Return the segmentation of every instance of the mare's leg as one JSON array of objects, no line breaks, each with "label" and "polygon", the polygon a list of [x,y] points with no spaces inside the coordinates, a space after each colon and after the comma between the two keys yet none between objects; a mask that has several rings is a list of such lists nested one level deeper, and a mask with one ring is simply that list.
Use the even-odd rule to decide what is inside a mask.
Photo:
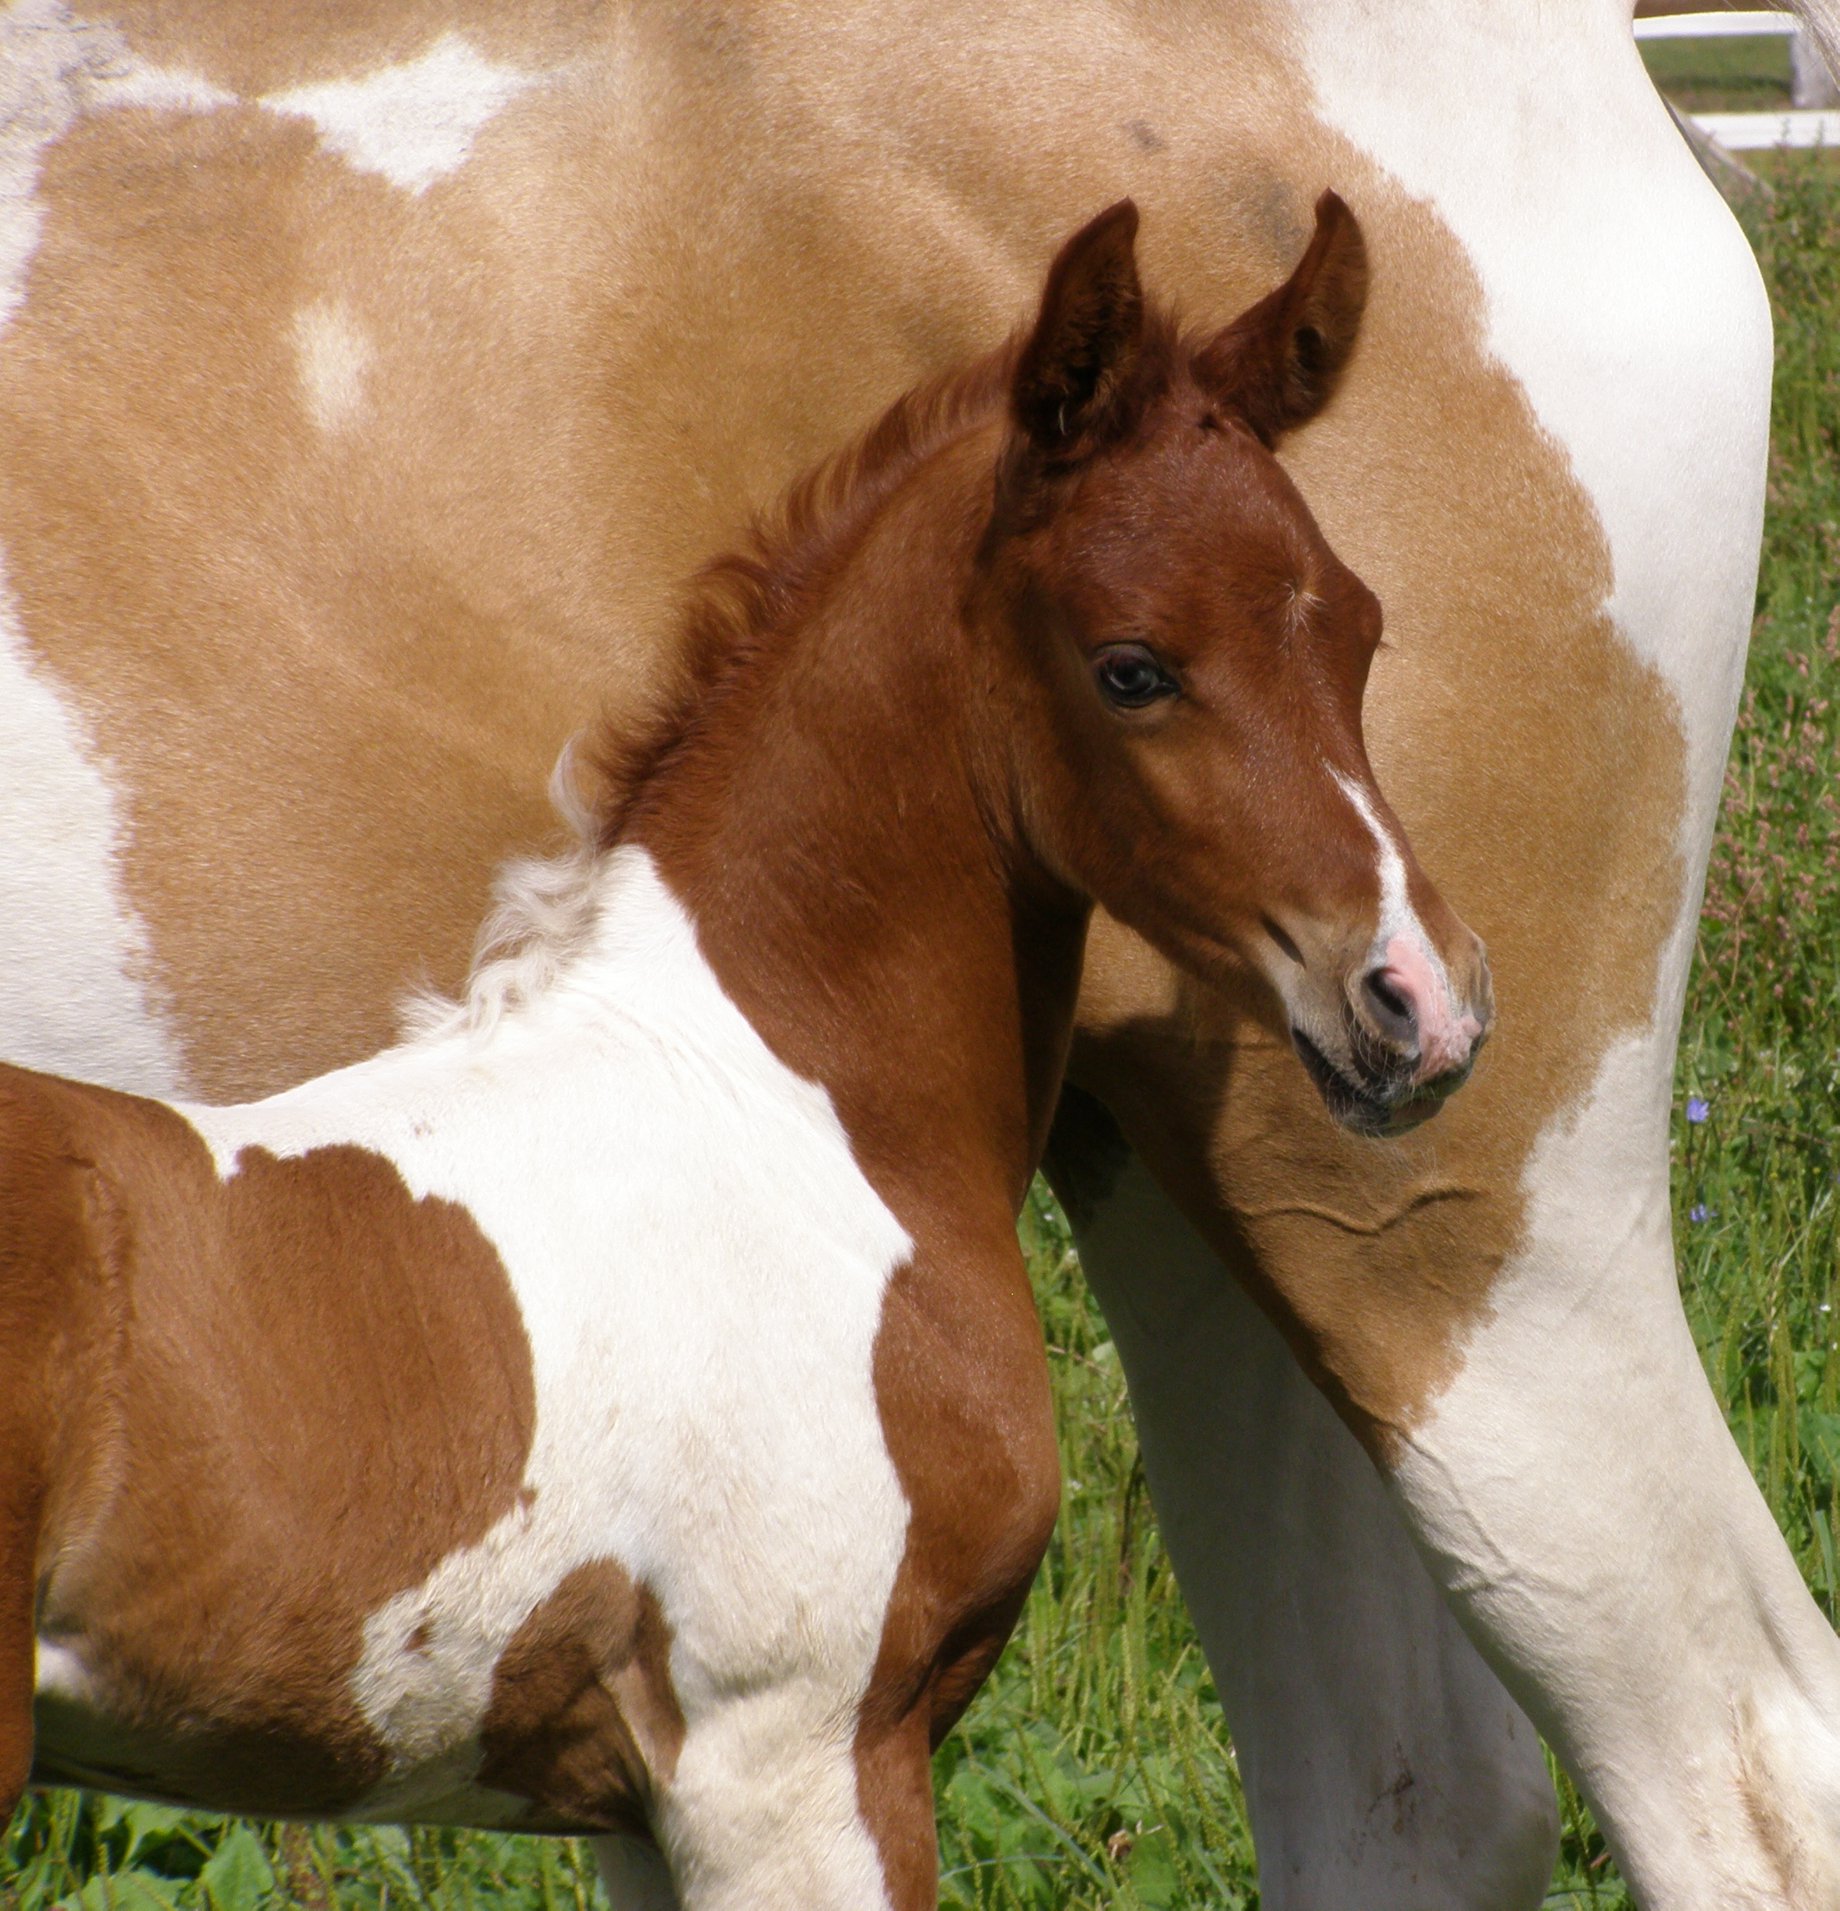
[{"label": "mare's leg", "polygon": [[[1462,1632],[1418,1559],[1373,1467],[1244,1289],[1119,1140],[1050,1159],[1075,1221],[1081,1259],[1121,1352],[1158,1519],[1221,1694],[1235,1746],[1260,1862],[1261,1900],[1271,1911],[1518,1911],[1538,1904],[1552,1872],[1559,1827],[1537,1733]],[[1098,1126],[1107,1118],[1072,1091],[1065,1119]]]},{"label": "mare's leg", "polygon": [[612,1911],[679,1911],[679,1902],[667,1865],[655,1845],[639,1839],[611,1835],[593,1840],[595,1854]]}]

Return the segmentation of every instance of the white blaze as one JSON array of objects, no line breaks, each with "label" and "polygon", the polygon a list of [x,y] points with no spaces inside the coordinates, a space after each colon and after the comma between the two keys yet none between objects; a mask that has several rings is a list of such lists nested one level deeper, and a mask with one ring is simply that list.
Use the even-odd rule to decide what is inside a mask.
[{"label": "white blaze", "polygon": [[1413,1007],[1421,1056],[1418,1078],[1429,1080],[1465,1064],[1481,1031],[1476,1017],[1458,999],[1442,955],[1411,905],[1404,859],[1391,833],[1384,828],[1365,791],[1352,779],[1332,771],[1333,779],[1361,818],[1375,843],[1380,886],[1378,922],[1368,959],[1367,970],[1381,968]]},{"label": "white blaze", "polygon": [[1391,834],[1382,825],[1365,792],[1355,780],[1333,771],[1333,779],[1356,811],[1375,843],[1380,884],[1380,907],[1371,960],[1381,962],[1390,943],[1401,937],[1416,941],[1430,965],[1447,1002],[1452,998],[1446,967],[1410,903],[1404,860]]}]

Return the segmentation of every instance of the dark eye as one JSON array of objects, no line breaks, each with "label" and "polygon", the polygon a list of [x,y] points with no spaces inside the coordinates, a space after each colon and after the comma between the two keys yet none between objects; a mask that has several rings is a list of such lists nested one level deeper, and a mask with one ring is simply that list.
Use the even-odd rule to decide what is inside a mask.
[{"label": "dark eye", "polygon": [[1146,645],[1127,643],[1105,646],[1093,656],[1094,677],[1103,696],[1116,709],[1137,710],[1178,692],[1177,684]]}]

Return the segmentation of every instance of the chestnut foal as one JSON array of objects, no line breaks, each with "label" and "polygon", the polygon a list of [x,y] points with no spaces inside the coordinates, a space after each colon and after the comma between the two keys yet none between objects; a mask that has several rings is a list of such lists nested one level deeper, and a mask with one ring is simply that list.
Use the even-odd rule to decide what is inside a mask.
[{"label": "chestnut foal", "polygon": [[236,1810],[600,1833],[616,1905],[920,1908],[937,1896],[928,1759],[1006,1639],[1048,1538],[1059,1496],[1044,1356],[1013,1228],[1060,1085],[1088,916],[1095,899],[1203,980],[1254,969],[1340,1113],[1376,1129],[1408,1118],[1464,1071],[1489,1015],[1482,951],[1421,876],[1366,764],[1359,710],[1380,611],[1333,555],[1267,447],[1326,401],[1354,340],[1365,289],[1354,218],[1329,194],[1293,279],[1213,338],[1187,340],[1140,296],[1130,202],[1103,213],[1062,249],[1026,339],[896,406],[863,442],[796,490],[777,531],[707,575],[688,610],[692,668],[637,751],[600,754],[598,800],[575,855],[515,872],[467,1000],[373,1060],[244,1108],[178,1107],[10,1069],[0,1091],[0,1814],[32,1777]]}]

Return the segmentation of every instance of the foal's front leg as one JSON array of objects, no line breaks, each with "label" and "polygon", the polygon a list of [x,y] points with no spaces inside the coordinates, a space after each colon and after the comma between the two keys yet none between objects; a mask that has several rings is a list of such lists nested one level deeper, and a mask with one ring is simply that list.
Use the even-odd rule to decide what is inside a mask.
[{"label": "foal's front leg", "polygon": [[[40,1536],[37,1483],[16,1456],[23,1451],[23,1441],[0,1445],[0,1833],[4,1831],[27,1789],[33,1758],[33,1706],[36,1644],[34,1630],[37,1544]],[[0,1422],[0,1435],[11,1430]]]},{"label": "foal's front leg", "polygon": [[612,1836],[594,1842],[613,1911],[933,1911],[937,1903],[937,1849],[928,1746],[923,1721],[915,1729],[860,1757],[853,1741],[816,1745],[797,1733],[776,1744],[756,1729],[727,1733],[711,1726],[701,1748],[691,1736],[671,1787],[660,1802],[657,1827],[669,1861],[653,1845]]}]

